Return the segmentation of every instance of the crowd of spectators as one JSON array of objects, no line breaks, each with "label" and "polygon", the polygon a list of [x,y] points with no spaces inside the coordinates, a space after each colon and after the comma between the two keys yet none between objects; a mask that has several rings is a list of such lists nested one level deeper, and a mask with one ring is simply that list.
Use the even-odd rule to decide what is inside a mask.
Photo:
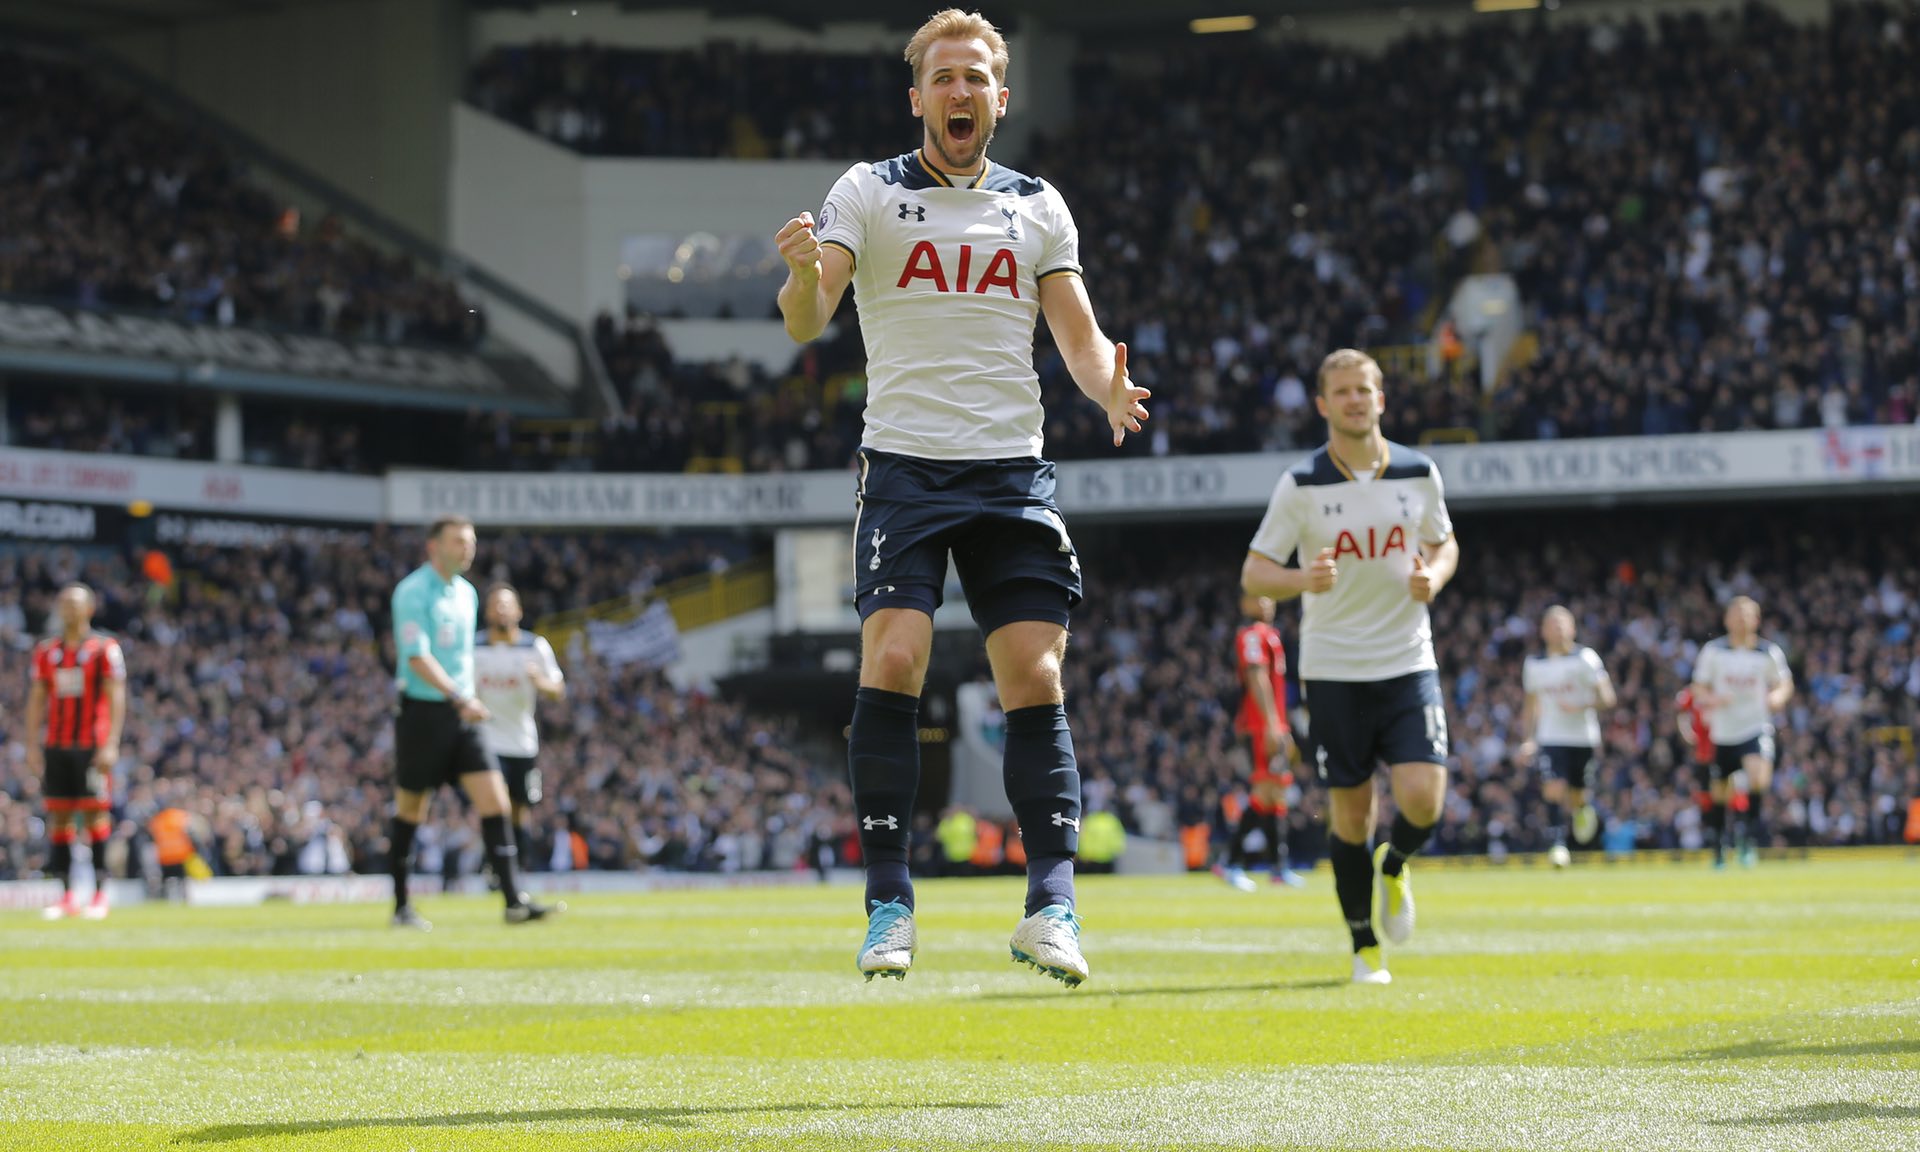
[{"label": "crowd of spectators", "polygon": [[[1766,634],[1785,648],[1800,688],[1782,720],[1773,806],[1777,845],[1899,843],[1920,782],[1911,736],[1920,719],[1920,563],[1898,507],[1870,502],[1809,518],[1702,509],[1666,513],[1658,534],[1632,513],[1502,515],[1463,521],[1466,562],[1433,611],[1452,740],[1452,791],[1434,851],[1499,855],[1545,847],[1549,820],[1532,765],[1519,761],[1520,669],[1548,604],[1567,603],[1618,684],[1620,705],[1603,716],[1604,745],[1595,792],[1609,850],[1697,848],[1702,832],[1694,779],[1673,706],[1701,643],[1719,632],[1723,601],[1739,592],[1759,598]],[[18,655],[31,643],[61,581],[80,576],[102,590],[101,623],[126,639],[133,700],[119,778],[115,860],[136,867],[145,818],[164,803],[196,815],[205,858],[217,875],[383,870],[391,763],[391,651],[384,618],[391,586],[419,549],[418,535],[378,530],[248,548],[194,548],[177,555],[172,586],[152,585],[111,555],[45,549],[0,555],[0,642]],[[569,700],[544,714],[547,791],[531,853],[536,868],[754,870],[853,859],[843,767],[829,718],[772,716],[568,645]],[[1248,769],[1231,727],[1241,692],[1232,657],[1242,539],[1223,527],[1182,526],[1150,551],[1097,531],[1081,535],[1091,595],[1078,611],[1066,683],[1088,811],[1114,811],[1133,834],[1170,841],[1188,827],[1214,825]],[[488,540],[475,579],[514,578],[532,615],[647,591],[677,575],[720,569],[742,553],[726,538],[645,544],[633,539],[531,536]],[[16,719],[0,735],[0,878],[32,874],[46,847]],[[422,842],[422,870],[472,875],[477,854],[470,816],[446,801]],[[1321,839],[1321,798],[1307,779],[1292,816],[1303,856]],[[0,678],[0,717],[20,717],[25,678]],[[1286,609],[1280,625],[1292,643],[1296,617]]]},{"label": "crowd of spectators", "polygon": [[[1674,696],[1687,684],[1699,645],[1722,632],[1723,603],[1735,593],[1755,596],[1765,612],[1762,633],[1784,647],[1800,689],[1782,720],[1773,812],[1780,845],[1899,843],[1920,785],[1912,738],[1920,720],[1920,559],[1899,508],[1883,504],[1822,511],[1820,517],[1700,510],[1666,513],[1656,534],[1638,514],[1606,513],[1489,518],[1463,521],[1461,573],[1434,604],[1434,628],[1452,740],[1452,791],[1433,851],[1498,853],[1543,849],[1549,842],[1547,812],[1532,765],[1520,762],[1521,661],[1539,648],[1538,619],[1549,604],[1566,603],[1579,620],[1580,640],[1602,655],[1617,685],[1620,705],[1603,717],[1604,747],[1595,796],[1616,848],[1666,849],[1701,845],[1696,780],[1676,719]],[[1144,550],[1079,534],[1090,586],[1067,663],[1067,690],[1089,806],[1112,804],[1131,828],[1165,840],[1186,825],[1217,823],[1222,798],[1249,769],[1232,730],[1241,695],[1231,641],[1241,622],[1236,580],[1245,537],[1193,527]],[[1295,823],[1310,834],[1322,801],[1309,786]],[[1280,623],[1291,649],[1297,647],[1297,611],[1283,608]]]},{"label": "crowd of spectators", "polygon": [[251,180],[242,159],[207,131],[161,116],[149,99],[109,86],[80,64],[23,52],[0,52],[0,294],[89,309],[123,310],[219,326],[263,325],[358,339],[472,346],[484,335],[485,314],[450,283],[403,256],[386,253],[350,235],[335,216],[304,225],[298,213]]},{"label": "crowd of spectators", "polygon": [[[1301,41],[1207,38],[1170,47],[1085,50],[1075,63],[1073,123],[1006,160],[1059,185],[1077,215],[1090,290],[1106,331],[1129,343],[1134,376],[1157,391],[1153,424],[1125,452],[1181,454],[1311,446],[1322,433],[1311,402],[1313,367],[1328,348],[1419,343],[1433,335],[1435,311],[1466,273],[1502,273],[1516,281],[1535,353],[1484,391],[1477,374],[1397,375],[1388,434],[1410,441],[1438,428],[1503,440],[1914,421],[1920,405],[1920,68],[1920,11],[1865,2],[1833,6],[1828,24],[1798,26],[1766,6],[1597,24],[1561,15],[1480,21],[1459,32],[1410,34],[1375,55]],[[848,129],[835,155],[877,158],[913,146],[912,122],[870,140],[870,69],[902,66],[879,53],[868,60],[815,56],[860,85],[757,83],[737,109],[769,98],[773,114],[817,113]],[[563,95],[589,106],[622,75],[619,52],[545,47],[524,51],[520,106]],[[1049,413],[1048,454],[1063,459],[1111,453],[1102,415],[1082,399],[1044,337],[1037,356]],[[784,414],[771,401],[756,416],[774,447],[761,463],[837,467],[847,447],[803,408]],[[724,154],[729,132],[712,127],[648,136],[647,154]],[[697,70],[744,58],[738,49],[682,56],[678,67]],[[697,432],[684,423],[640,438],[641,450]],[[497,84],[504,52],[476,71],[476,89]]]},{"label": "crowd of spectators", "polygon": [[495,48],[472,68],[466,98],[475,106],[572,149],[589,154],[757,159],[862,158],[898,150],[914,127],[905,96],[904,65],[895,57],[768,50],[721,41],[682,52],[576,44],[543,43]]},{"label": "crowd of spectators", "polygon": [[[60,584],[84,578],[101,593],[98,623],[121,637],[127,653],[131,703],[116,795],[116,859],[136,867],[146,821],[161,803],[181,806],[198,817],[202,855],[217,875],[384,870],[386,809],[391,789],[392,658],[387,609],[392,586],[422,552],[419,534],[381,532],[285,542],[270,548],[190,548],[173,556],[173,586],[155,585],[113,555],[41,548],[0,555],[0,644],[19,662],[38,635]],[[835,830],[825,815],[845,808],[832,787],[815,779],[805,740],[792,721],[757,716],[701,691],[679,691],[655,669],[610,664],[577,647],[565,653],[570,699],[545,717],[547,800],[535,838],[536,866],[750,868],[789,864]],[[648,593],[673,578],[721,570],[746,553],[728,537],[644,542],[636,537],[490,537],[472,576],[480,584],[507,577],[519,586],[529,617]],[[26,677],[0,677],[0,878],[16,878],[38,869],[46,847],[37,798],[40,781],[25,772],[22,732]],[[421,862],[439,872],[448,851],[462,861],[472,832],[464,810],[444,799]]]},{"label": "crowd of spectators", "polygon": [[[565,466],[570,456],[556,445],[533,440],[522,455],[517,423],[508,413],[473,410],[465,414],[367,404],[322,404],[251,396],[240,404],[239,464],[322,472],[376,474],[401,466],[506,470],[535,466],[545,471]],[[21,376],[6,382],[0,446],[201,461],[215,460],[218,400],[211,392]],[[590,444],[567,445],[588,464]]]},{"label": "crowd of spectators", "polygon": [[[1127,337],[1142,382],[1160,386],[1155,431],[1140,450],[1188,452],[1310,445],[1320,434],[1310,406],[1311,370],[1325,349],[1422,340],[1421,315],[1469,271],[1512,275],[1540,352],[1483,401],[1478,387],[1404,379],[1389,434],[1412,440],[1431,427],[1467,427],[1485,438],[1518,439],[1912,421],[1920,398],[1920,70],[1920,10],[1835,4],[1829,26],[1804,28],[1757,4],[1735,13],[1662,15],[1656,23],[1592,24],[1556,19],[1477,22],[1461,34],[1409,36],[1377,57],[1303,45],[1180,50],[1157,76],[1105,58],[1082,63],[1074,130],[1035,145],[1036,168],[1060,184],[1076,210],[1091,290],[1109,331]],[[1050,446],[1062,457],[1102,446],[1105,428],[1049,358]],[[1143,108],[1164,109],[1164,130],[1115,131]]]},{"label": "crowd of spectators", "polygon": [[864,355],[854,310],[845,308],[839,333],[798,350],[792,376],[778,381],[740,357],[705,365],[676,360],[654,318],[630,309],[619,319],[603,312],[593,324],[593,335],[624,409],[599,426],[593,466],[602,471],[668,472],[685,470],[694,458],[727,458],[751,473],[846,467],[860,441],[865,400]]}]

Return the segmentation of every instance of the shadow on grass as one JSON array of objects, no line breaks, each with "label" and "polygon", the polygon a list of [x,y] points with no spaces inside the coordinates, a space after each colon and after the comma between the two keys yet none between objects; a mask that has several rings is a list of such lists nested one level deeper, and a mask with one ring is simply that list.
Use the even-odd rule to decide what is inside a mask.
[{"label": "shadow on grass", "polygon": [[[594,1107],[478,1112],[408,1117],[348,1117],[326,1120],[212,1126],[180,1134],[171,1141],[175,1144],[213,1144],[273,1136],[295,1136],[365,1128],[420,1129],[578,1121],[604,1121],[669,1128],[693,1128],[701,1118],[735,1114],[790,1113],[833,1113],[878,1108],[910,1107],[906,1105],[816,1104],[812,1103],[699,1107]],[[954,1109],[996,1109],[1000,1105],[978,1102],[910,1104],[915,1108]]]},{"label": "shadow on grass", "polygon": [[[1325,978],[1293,981],[1272,981],[1232,984],[1132,987],[1107,990],[1090,990],[1076,994],[1081,997],[1147,997],[1318,990],[1343,987],[1349,984],[1348,980]],[[984,994],[976,998],[983,1001],[1010,1001],[1063,1000],[1059,989],[1043,989],[1027,992],[1008,992]]]},{"label": "shadow on grass", "polygon": [[1759,1040],[1721,1047],[1695,1050],[1659,1058],[1663,1062],[1712,1062],[1743,1059],[1767,1059],[1796,1056],[1846,1057],[1909,1055],[1920,1054],[1920,1037],[1831,1043],[1781,1040]]},{"label": "shadow on grass", "polygon": [[1920,1119],[1920,1105],[1885,1105],[1857,1102],[1835,1102],[1791,1107],[1767,1114],[1729,1119],[1709,1120],[1710,1125],[1726,1127],[1775,1127],[1813,1125],[1852,1120],[1891,1120]]}]

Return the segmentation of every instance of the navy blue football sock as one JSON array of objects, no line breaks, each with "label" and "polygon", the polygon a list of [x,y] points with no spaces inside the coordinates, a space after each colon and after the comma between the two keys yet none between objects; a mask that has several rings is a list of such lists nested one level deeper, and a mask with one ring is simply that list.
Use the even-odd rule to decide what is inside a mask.
[{"label": "navy blue football sock", "polygon": [[857,690],[849,740],[849,766],[858,831],[866,875],[864,911],[870,911],[874,902],[902,901],[910,910],[915,904],[908,866],[912,810],[920,772],[918,732],[918,697],[863,686]]},{"label": "navy blue football sock", "polygon": [[1402,813],[1396,813],[1390,832],[1388,850],[1385,854],[1380,870],[1384,875],[1397,876],[1403,869],[1407,859],[1418,852],[1430,837],[1436,825],[1418,826],[1413,824]]},{"label": "navy blue football sock", "polygon": [[1337,897],[1352,938],[1354,951],[1379,945],[1372,924],[1372,898],[1374,883],[1374,869],[1370,844],[1354,844],[1336,836],[1328,836],[1329,859],[1333,872]]},{"label": "navy blue football sock", "polygon": [[1073,907],[1072,859],[1077,851],[1081,812],[1080,779],[1064,704],[1046,704],[1011,710],[1006,713],[1003,777],[1007,795],[1013,808],[1028,857],[1029,892],[1026,909],[1028,916],[1050,903]]},{"label": "navy blue football sock", "polygon": [[1025,905],[1025,914],[1029,916],[1050,905],[1060,905],[1072,911],[1075,899],[1073,858],[1066,856],[1034,856],[1028,858],[1027,869],[1028,890]]}]

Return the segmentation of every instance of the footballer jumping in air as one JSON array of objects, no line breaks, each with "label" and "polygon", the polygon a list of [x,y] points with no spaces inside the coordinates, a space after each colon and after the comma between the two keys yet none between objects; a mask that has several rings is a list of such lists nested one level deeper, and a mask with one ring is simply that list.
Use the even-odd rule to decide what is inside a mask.
[{"label": "footballer jumping in air", "polygon": [[1043,411],[1032,346],[1035,321],[1042,313],[1075,384],[1107,414],[1116,446],[1146,418],[1147,390],[1132,385],[1124,349],[1101,333],[1082,282],[1077,230],[1060,193],[1044,182],[990,161],[986,150],[1009,103],[1007,44],[981,16],[950,9],[930,18],[906,45],[912,113],[924,123],[922,146],[899,157],[853,166],[834,184],[817,216],[804,213],[788,221],[775,237],[790,273],[777,298],[790,336],[804,343],[821,335],[849,284],[853,287],[868,357],[869,388],[856,494],[855,545],[856,605],[862,620],[862,658],[849,744],[850,771],[866,878],[868,933],[856,961],[864,974],[904,977],[915,955],[914,893],[908,872],[911,817],[919,778],[918,707],[950,555],[985,643],[1006,721],[1004,779],[1028,857],[1028,896],[1011,941],[1012,957],[1074,986],[1088,977],[1074,910],[1073,864],[1080,827],[1080,781],[1060,683],[1070,609],[1082,598],[1080,562],[1054,500],[1055,465],[1043,458]]}]

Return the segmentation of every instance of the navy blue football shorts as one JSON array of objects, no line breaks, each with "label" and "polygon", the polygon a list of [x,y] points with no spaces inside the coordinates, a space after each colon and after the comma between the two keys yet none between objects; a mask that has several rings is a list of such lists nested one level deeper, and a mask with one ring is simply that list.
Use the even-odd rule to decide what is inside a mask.
[{"label": "navy blue football shorts", "polygon": [[1009,623],[1033,620],[1067,625],[1071,608],[1082,600],[1083,588],[1078,558],[1054,499],[1056,484],[1054,463],[1035,457],[988,460],[932,460],[864,448],[860,450],[854,549],[857,609],[862,620],[881,608],[911,608],[931,614],[942,602],[950,555],[976,623],[986,635]]}]

